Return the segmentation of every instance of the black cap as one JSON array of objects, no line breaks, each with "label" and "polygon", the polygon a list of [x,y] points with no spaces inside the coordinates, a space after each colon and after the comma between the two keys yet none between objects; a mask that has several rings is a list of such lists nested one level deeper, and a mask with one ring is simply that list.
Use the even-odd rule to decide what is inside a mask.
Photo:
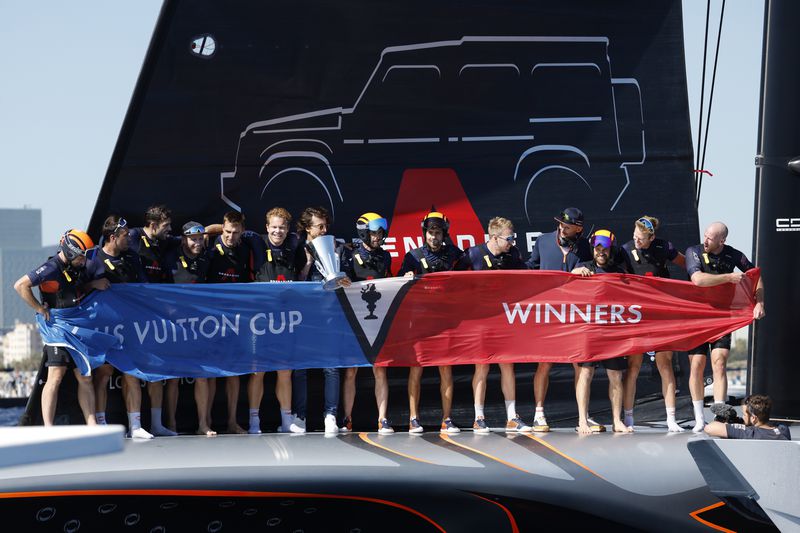
[{"label": "black cap", "polygon": [[186,236],[192,235],[196,235],[205,233],[205,227],[201,224],[194,221],[190,221],[182,226],[182,234]]},{"label": "black cap", "polygon": [[576,226],[583,227],[584,223],[584,216],[581,210],[577,208],[573,207],[568,207],[561,212],[558,216],[553,218],[556,222],[574,225]]}]

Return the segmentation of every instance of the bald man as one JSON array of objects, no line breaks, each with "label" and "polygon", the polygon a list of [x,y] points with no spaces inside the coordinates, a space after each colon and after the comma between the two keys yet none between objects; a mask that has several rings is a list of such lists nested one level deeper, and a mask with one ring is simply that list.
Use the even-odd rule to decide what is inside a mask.
[{"label": "bald man", "polygon": [[[705,230],[703,243],[686,249],[686,268],[692,282],[697,286],[708,287],[729,283],[736,284],[742,280],[744,272],[755,267],[744,254],[725,243],[728,235],[728,228],[721,222],[714,222]],[[727,395],[727,381],[726,366],[731,344],[731,335],[728,334],[714,341],[705,343],[689,351],[690,363],[690,372],[689,385],[696,421],[693,432],[702,432],[705,424],[703,413],[703,400],[704,396],[703,375],[707,357],[710,349],[713,375],[714,403],[711,408],[712,413],[724,408]],[[756,302],[753,312],[754,319],[761,319],[765,315],[763,282],[760,278],[755,292]],[[733,272],[737,268],[742,272]]]}]

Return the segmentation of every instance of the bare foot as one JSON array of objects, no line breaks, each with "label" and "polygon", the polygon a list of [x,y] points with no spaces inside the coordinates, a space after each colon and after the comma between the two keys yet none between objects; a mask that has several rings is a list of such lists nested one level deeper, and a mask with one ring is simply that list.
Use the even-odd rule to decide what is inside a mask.
[{"label": "bare foot", "polygon": [[204,427],[199,427],[196,433],[198,435],[213,436],[217,435],[217,433],[207,426],[202,426]]},{"label": "bare foot", "polygon": [[613,431],[616,433],[634,433],[634,428],[630,426],[626,426],[625,424],[620,421],[615,421],[613,425]]},{"label": "bare foot", "polygon": [[579,434],[591,434],[593,433],[591,429],[587,423],[580,423],[576,429]]},{"label": "bare foot", "polygon": [[247,431],[242,428],[242,427],[235,423],[233,424],[229,424],[227,428],[227,433],[232,434],[247,434]]}]

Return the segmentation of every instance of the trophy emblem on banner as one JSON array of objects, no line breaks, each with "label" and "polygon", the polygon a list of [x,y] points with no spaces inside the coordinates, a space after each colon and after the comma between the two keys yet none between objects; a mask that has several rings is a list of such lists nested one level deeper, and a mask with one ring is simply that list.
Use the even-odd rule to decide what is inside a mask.
[{"label": "trophy emblem on banner", "polygon": [[346,278],[346,274],[340,271],[340,259],[335,249],[336,245],[334,236],[330,235],[324,235],[316,238],[309,242],[308,245],[315,259],[315,266],[325,279],[322,287],[326,290],[335,290],[339,284],[339,280]]}]

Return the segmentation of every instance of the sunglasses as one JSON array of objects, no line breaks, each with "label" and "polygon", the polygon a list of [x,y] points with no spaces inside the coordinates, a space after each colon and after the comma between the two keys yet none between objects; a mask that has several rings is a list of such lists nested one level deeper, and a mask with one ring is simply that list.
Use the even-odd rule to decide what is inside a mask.
[{"label": "sunglasses", "polygon": [[183,234],[187,236],[194,235],[203,234],[205,230],[204,229],[203,227],[199,226],[193,226],[186,231],[185,230]]},{"label": "sunglasses", "polygon": [[113,231],[114,234],[118,231],[127,227],[127,222],[125,218],[119,218],[117,223]]},{"label": "sunglasses", "polygon": [[638,223],[644,226],[648,232],[653,233],[654,233],[655,229],[653,224],[651,221],[646,218],[641,218],[637,220],[637,224]]},{"label": "sunglasses", "polygon": [[513,244],[516,240],[515,236],[514,235],[510,235],[506,237],[502,237],[497,235],[495,237],[499,240],[504,240],[509,243]]}]

